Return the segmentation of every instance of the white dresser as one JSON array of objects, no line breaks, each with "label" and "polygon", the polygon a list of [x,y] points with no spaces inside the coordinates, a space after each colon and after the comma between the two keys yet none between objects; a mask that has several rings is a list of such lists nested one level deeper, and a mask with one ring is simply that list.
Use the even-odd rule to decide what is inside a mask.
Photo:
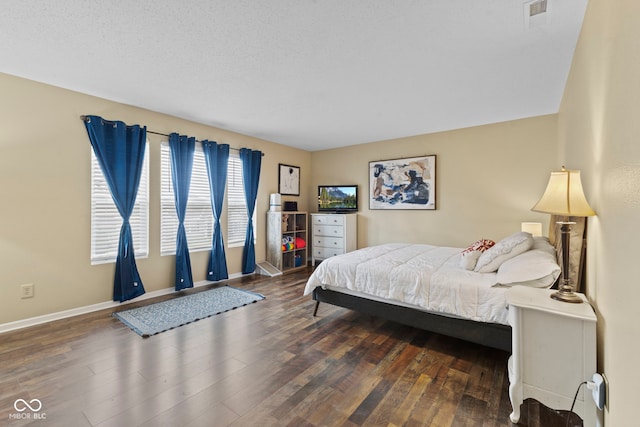
[{"label": "white dresser", "polygon": [[346,253],[357,249],[357,214],[322,214],[311,214],[312,230],[312,265],[316,265],[316,260],[322,260],[337,255]]},{"label": "white dresser", "polygon": [[[510,418],[513,423],[518,423],[520,416],[520,406],[525,398],[532,398],[554,410],[570,410],[577,388],[584,381],[591,381],[596,369],[596,316],[592,307],[586,302],[581,304],[567,303],[551,299],[549,295],[555,291],[514,285],[507,293],[507,301],[509,308],[509,320],[512,327],[512,355],[509,360],[508,366],[510,385],[509,393],[513,408]],[[582,418],[584,427],[601,426],[600,418],[590,392],[583,384],[577,396],[574,412]]]}]

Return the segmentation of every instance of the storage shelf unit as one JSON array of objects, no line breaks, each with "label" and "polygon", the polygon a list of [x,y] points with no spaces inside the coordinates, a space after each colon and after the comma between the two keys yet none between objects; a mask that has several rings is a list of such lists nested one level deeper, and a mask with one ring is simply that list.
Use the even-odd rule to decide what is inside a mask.
[{"label": "storage shelf unit", "polygon": [[[306,268],[307,263],[307,244],[308,238],[307,233],[308,221],[306,212],[275,212],[269,211],[267,214],[268,219],[267,224],[267,261],[283,273],[286,273]],[[283,248],[283,240],[292,242],[292,248]]]}]

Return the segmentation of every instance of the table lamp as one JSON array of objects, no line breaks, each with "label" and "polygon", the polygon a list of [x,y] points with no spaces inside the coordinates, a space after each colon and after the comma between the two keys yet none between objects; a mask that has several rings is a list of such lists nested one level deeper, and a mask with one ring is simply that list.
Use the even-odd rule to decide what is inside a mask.
[{"label": "table lamp", "polygon": [[569,275],[569,252],[571,225],[576,223],[570,221],[571,217],[586,217],[596,215],[584,196],[579,170],[568,170],[563,166],[560,172],[551,172],[550,178],[545,191],[540,199],[531,210],[537,212],[553,214],[565,217],[565,221],[556,222],[561,225],[562,257],[562,264],[563,278],[558,291],[552,294],[550,298],[571,303],[583,303],[582,298],[574,292]]}]

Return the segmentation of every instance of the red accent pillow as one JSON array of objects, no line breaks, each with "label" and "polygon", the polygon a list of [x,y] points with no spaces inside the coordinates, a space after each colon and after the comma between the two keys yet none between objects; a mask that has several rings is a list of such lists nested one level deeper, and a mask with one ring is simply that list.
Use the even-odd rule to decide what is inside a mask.
[{"label": "red accent pillow", "polygon": [[480,239],[469,246],[462,251],[463,254],[475,251],[483,252],[495,245],[495,242],[491,240],[487,239]]}]

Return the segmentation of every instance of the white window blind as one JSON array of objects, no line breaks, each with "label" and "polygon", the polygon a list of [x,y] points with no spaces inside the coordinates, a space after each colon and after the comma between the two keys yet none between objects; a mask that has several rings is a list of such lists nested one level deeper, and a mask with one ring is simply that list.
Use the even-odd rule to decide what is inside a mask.
[{"label": "white window blind", "polygon": [[[93,150],[91,152],[91,263],[96,264],[116,262],[122,219],[114,203],[108,186]],[[147,142],[144,156],[143,167],[135,204],[130,220],[135,255],[137,259],[148,257],[148,200],[149,151]]]},{"label": "white window blind", "polygon": [[[228,229],[226,239],[229,247],[242,246],[244,245],[248,220],[243,184],[242,163],[239,155],[231,154],[229,157],[227,187],[227,213]],[[254,241],[255,243],[256,214],[254,209],[253,221],[254,231]]]},{"label": "white window blind", "polygon": [[[213,219],[207,170],[204,155],[201,144],[197,142],[194,154],[193,167],[185,220],[185,227],[189,251],[210,250],[212,246],[213,228]],[[178,224],[171,173],[170,148],[167,141],[161,144],[161,255],[174,255],[176,250],[176,240]]]}]

